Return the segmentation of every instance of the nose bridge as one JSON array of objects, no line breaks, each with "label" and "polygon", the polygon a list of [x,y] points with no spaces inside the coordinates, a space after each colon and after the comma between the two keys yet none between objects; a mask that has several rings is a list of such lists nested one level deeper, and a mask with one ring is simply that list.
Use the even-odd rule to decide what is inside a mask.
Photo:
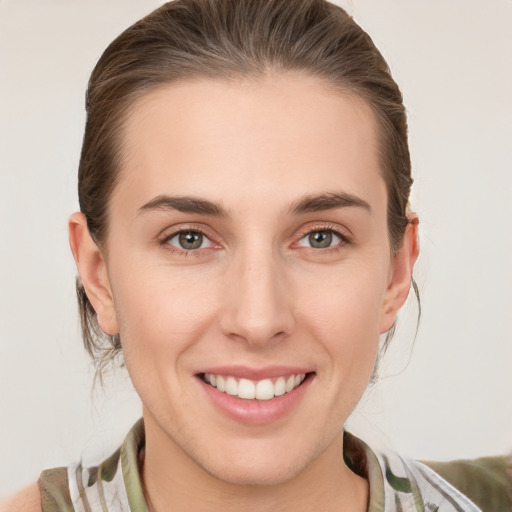
[{"label": "nose bridge", "polygon": [[223,328],[225,333],[231,336],[244,338],[249,345],[263,345],[279,336],[282,337],[290,332],[292,318],[289,301],[289,296],[286,292],[284,264],[274,252],[270,243],[256,243],[248,245],[234,257],[230,268],[229,291],[226,295],[226,301],[223,316]]}]

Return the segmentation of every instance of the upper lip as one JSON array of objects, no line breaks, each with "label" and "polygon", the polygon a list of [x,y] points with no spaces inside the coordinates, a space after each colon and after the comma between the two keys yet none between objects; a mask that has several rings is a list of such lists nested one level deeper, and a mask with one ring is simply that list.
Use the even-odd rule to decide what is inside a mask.
[{"label": "upper lip", "polygon": [[257,368],[241,365],[232,365],[228,366],[222,366],[208,367],[197,373],[204,374],[204,373],[225,376],[231,376],[237,378],[243,378],[256,381],[268,378],[275,378],[283,376],[305,374],[313,371],[311,368],[294,366],[270,366]]}]

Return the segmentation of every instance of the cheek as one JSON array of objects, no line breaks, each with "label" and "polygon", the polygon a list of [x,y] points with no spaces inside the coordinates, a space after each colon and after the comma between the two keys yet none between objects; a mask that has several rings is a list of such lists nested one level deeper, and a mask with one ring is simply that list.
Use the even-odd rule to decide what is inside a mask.
[{"label": "cheek", "polygon": [[330,273],[323,281],[323,286],[318,286],[319,281],[309,283],[301,291],[300,308],[303,323],[308,325],[315,339],[320,341],[325,351],[332,360],[333,368],[343,367],[343,371],[338,372],[338,376],[345,377],[352,373],[361,374],[363,380],[373,369],[378,349],[380,335],[379,331],[383,299],[385,291],[385,280],[382,272],[376,272],[374,267],[355,267],[344,268],[343,271]]},{"label": "cheek", "polygon": [[210,319],[214,318],[215,299],[209,280],[186,272],[176,272],[167,267],[135,265],[117,273],[115,281],[119,286],[113,287],[116,310],[119,322],[121,338],[126,359],[130,359],[132,354],[144,356],[144,362],[152,360],[154,364],[174,364],[178,356],[196,343],[201,336]]},{"label": "cheek", "polygon": [[[211,290],[203,280],[180,276],[179,272],[171,272],[169,268],[153,268],[140,266],[137,271],[124,274],[135,276],[131,279],[124,279],[118,275],[120,285],[114,292],[119,322],[124,361],[132,382],[144,405],[153,411],[164,410],[171,416],[176,417],[180,412],[188,407],[193,398],[190,388],[182,385],[190,379],[190,374],[194,369],[191,365],[201,346],[200,340],[204,338],[215,317]],[[169,390],[180,390],[173,393]]]},{"label": "cheek", "polygon": [[378,333],[379,320],[385,291],[385,280],[382,272],[376,272],[375,267],[354,265],[329,273],[322,279],[312,279],[303,288],[301,292],[302,298],[300,302],[304,305],[304,309],[312,312],[312,317],[321,319],[327,332],[334,332],[347,329]]}]

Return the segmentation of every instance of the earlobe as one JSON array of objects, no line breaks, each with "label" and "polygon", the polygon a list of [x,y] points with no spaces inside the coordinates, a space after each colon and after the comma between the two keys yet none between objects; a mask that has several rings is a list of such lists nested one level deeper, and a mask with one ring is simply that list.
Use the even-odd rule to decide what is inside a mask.
[{"label": "earlobe", "polygon": [[419,222],[416,214],[411,212],[408,215],[409,222],[406,229],[401,246],[393,256],[390,281],[385,296],[381,317],[380,333],[382,334],[388,331],[392,326],[400,309],[404,304],[408,296],[411,286],[413,269],[419,253],[418,226]]},{"label": "earlobe", "polygon": [[70,246],[81,280],[87,295],[97,315],[100,327],[107,334],[114,335],[119,332],[119,328],[115,310],[113,297],[103,253],[91,237],[85,216],[79,211],[70,216],[68,225]]}]

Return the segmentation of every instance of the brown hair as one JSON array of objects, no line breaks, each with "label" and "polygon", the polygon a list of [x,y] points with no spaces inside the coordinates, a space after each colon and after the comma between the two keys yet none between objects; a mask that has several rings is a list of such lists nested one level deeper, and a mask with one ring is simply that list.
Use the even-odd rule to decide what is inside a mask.
[{"label": "brown hair", "polygon": [[[344,10],[324,0],[175,0],[164,5],[130,27],[114,40],[103,53],[91,75],[86,98],[87,117],[78,177],[79,201],[93,239],[101,247],[107,237],[109,199],[114,191],[119,175],[122,151],[120,134],[131,104],[142,95],[164,84],[197,77],[231,79],[260,76],[271,71],[296,71],[319,77],[343,91],[358,95],[373,109],[378,125],[379,148],[382,171],[388,190],[388,227],[391,250],[399,249],[408,222],[406,214],[412,180],[407,135],[407,121],[401,93],[384,59],[369,37]],[[85,347],[95,360],[100,370],[121,351],[120,336],[108,336],[99,329],[95,312],[78,278],[77,287]],[[395,327],[387,334],[389,339]]]}]

